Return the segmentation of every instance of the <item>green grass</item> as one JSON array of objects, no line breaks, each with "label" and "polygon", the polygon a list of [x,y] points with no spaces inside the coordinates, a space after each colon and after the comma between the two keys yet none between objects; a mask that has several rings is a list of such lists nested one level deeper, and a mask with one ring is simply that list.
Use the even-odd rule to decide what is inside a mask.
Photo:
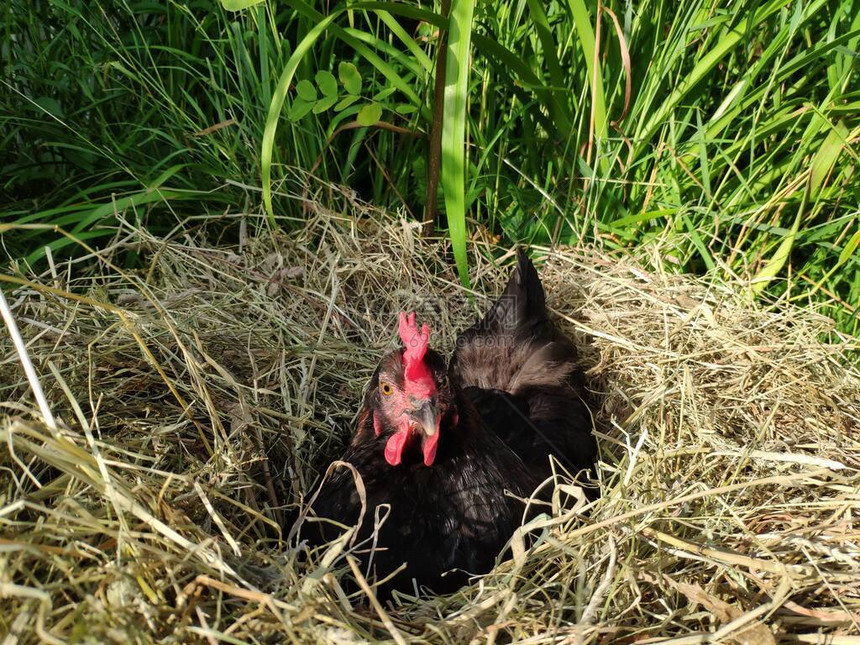
[{"label": "green grass", "polygon": [[[303,216],[293,167],[353,188],[366,200],[421,220],[427,211],[427,176],[441,169],[437,224],[450,233],[462,269],[466,237],[481,227],[512,242],[590,242],[611,251],[662,240],[667,268],[751,275],[750,296],[820,302],[844,332],[857,334],[860,302],[858,140],[860,136],[860,0],[756,1],[651,0],[605,3],[599,17],[593,1],[477,3],[451,2],[451,28],[439,2],[237,3],[235,12],[216,3],[70,3],[10,0],[3,9],[0,45],[3,74],[0,108],[2,222],[57,224],[95,245],[113,235],[111,225],[119,215],[165,231],[185,217],[260,210],[264,201],[278,225],[301,226]],[[68,237],[17,228],[2,235],[7,252],[38,263],[48,242],[60,253]],[[435,60],[440,48],[448,48],[442,127],[434,127]],[[442,155],[429,155],[434,136],[442,136]]]}]

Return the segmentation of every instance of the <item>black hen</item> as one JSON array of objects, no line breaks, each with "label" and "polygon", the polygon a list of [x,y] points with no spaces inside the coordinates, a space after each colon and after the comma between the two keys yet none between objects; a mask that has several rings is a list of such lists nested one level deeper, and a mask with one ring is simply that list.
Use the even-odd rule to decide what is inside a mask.
[{"label": "black hen", "polygon": [[589,413],[581,398],[581,380],[572,343],[547,319],[543,289],[532,262],[520,251],[517,268],[500,298],[481,321],[461,334],[449,370],[441,356],[427,346],[429,332],[426,323],[419,332],[413,318],[401,314],[400,335],[406,348],[386,354],[371,380],[351,445],[341,459],[353,465],[362,478],[365,500],[364,507],[351,470],[341,467],[325,482],[311,509],[318,519],[302,532],[316,542],[333,540],[343,530],[326,518],[342,525],[360,525],[356,536],[363,565],[370,568],[383,596],[394,589],[409,591],[423,585],[440,594],[462,586],[471,574],[486,573],[523,518],[524,504],[516,497],[527,497],[550,472],[549,455],[553,456],[573,474],[591,467],[596,453]]}]

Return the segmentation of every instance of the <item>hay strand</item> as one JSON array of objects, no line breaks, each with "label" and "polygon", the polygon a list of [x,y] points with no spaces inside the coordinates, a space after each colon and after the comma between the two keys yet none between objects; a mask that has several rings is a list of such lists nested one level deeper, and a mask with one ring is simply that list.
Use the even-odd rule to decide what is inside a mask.
[{"label": "hay strand", "polygon": [[[16,642],[202,640],[209,642],[497,642],[854,643],[860,641],[860,376],[853,365],[859,342],[839,335],[829,320],[808,309],[747,303],[744,282],[669,275],[652,256],[610,257],[588,249],[538,249],[551,312],[579,344],[594,402],[602,496],[587,507],[561,503],[575,492],[559,473],[553,507],[528,527],[533,539],[482,579],[450,596],[418,599],[402,596],[382,607],[355,562],[350,533],[328,548],[310,552],[289,521],[348,439],[365,385],[381,354],[396,341],[397,312],[409,308],[433,324],[433,343],[443,352],[502,288],[511,254],[478,240],[472,244],[473,291],[460,288],[443,241],[421,239],[417,227],[381,214],[330,188],[323,188],[330,211],[309,200],[310,222],[300,234],[267,233],[243,238],[241,247],[206,242],[235,223],[196,221],[167,239],[123,223],[113,246],[95,257],[55,265],[43,275],[5,275],[21,340],[0,340],[3,411],[0,429],[0,631]],[[18,367],[18,346],[27,348],[59,430],[32,400],[32,379]],[[138,269],[119,271],[115,259],[133,249],[139,259]],[[359,581],[354,595],[339,583],[345,575]]]}]

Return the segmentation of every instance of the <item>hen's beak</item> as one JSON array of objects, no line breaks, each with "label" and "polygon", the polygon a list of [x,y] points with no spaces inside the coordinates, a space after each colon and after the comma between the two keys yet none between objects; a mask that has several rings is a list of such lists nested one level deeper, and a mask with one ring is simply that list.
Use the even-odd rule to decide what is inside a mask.
[{"label": "hen's beak", "polygon": [[421,445],[425,466],[429,467],[432,466],[435,460],[439,438],[439,428],[441,420],[440,416],[436,407],[431,400],[426,400],[413,410],[410,417],[415,427],[420,429],[423,433],[421,440]]},{"label": "hen's beak", "polygon": [[421,429],[426,437],[432,437],[438,433],[440,420],[437,409],[431,400],[427,400],[410,413],[410,417],[417,428]]}]

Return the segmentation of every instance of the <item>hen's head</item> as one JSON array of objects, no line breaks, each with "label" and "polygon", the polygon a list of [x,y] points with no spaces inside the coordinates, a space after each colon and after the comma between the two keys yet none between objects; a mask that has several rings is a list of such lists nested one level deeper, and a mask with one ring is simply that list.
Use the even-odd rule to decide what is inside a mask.
[{"label": "hen's head", "polygon": [[438,353],[428,348],[429,330],[426,322],[419,331],[415,321],[415,314],[406,315],[401,312],[399,328],[403,349],[395,350],[384,357],[370,384],[367,401],[375,435],[386,438],[384,453],[386,461],[395,467],[418,452],[416,448],[420,445],[424,464],[429,467],[434,463],[443,419],[456,415],[444,360]]}]

